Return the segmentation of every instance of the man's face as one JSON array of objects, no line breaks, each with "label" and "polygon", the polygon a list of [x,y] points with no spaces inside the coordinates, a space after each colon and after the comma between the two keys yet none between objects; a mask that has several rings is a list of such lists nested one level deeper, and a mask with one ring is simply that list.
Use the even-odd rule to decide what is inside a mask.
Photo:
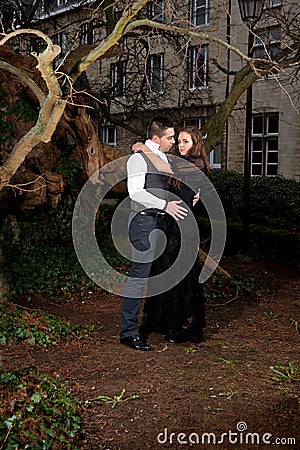
[{"label": "man's face", "polygon": [[175,134],[175,132],[174,128],[167,128],[164,133],[164,135],[160,138],[159,139],[159,146],[160,144],[159,150],[163,152],[169,152],[171,148],[174,144],[175,142],[174,138]]}]

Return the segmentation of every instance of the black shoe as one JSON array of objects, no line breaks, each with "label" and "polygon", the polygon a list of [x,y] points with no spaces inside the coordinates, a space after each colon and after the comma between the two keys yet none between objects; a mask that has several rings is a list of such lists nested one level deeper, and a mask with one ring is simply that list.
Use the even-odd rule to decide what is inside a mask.
[{"label": "black shoe", "polygon": [[205,339],[204,333],[202,329],[200,329],[195,331],[194,331],[190,333],[189,337],[189,341],[190,341],[195,344],[200,343],[206,340]]},{"label": "black shoe", "polygon": [[151,331],[147,325],[143,324],[141,324],[141,326],[139,328],[139,335],[142,340],[145,341],[147,340]]},{"label": "black shoe", "polygon": [[203,331],[204,330],[201,329],[197,330],[187,330],[173,331],[169,331],[165,337],[166,340],[171,343],[183,343],[190,342],[195,344],[203,342],[205,340]]},{"label": "black shoe", "polygon": [[184,343],[188,342],[188,338],[184,332],[182,331],[169,331],[165,337],[166,340],[171,343]]},{"label": "black shoe", "polygon": [[152,350],[152,347],[148,344],[138,335],[134,336],[130,336],[125,338],[121,338],[120,341],[120,343],[128,346],[133,349],[138,350],[148,351]]}]

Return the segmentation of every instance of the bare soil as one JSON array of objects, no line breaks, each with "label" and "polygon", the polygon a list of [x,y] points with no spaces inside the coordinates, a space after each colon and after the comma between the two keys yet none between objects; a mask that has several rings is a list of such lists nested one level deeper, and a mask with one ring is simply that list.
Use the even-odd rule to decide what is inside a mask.
[{"label": "bare soil", "polygon": [[[225,299],[218,296],[206,304],[207,320],[206,341],[198,345],[186,344],[171,344],[165,341],[163,336],[156,334],[150,336],[149,341],[155,349],[151,352],[139,352],[121,345],[118,336],[120,299],[101,290],[88,295],[83,302],[79,297],[72,302],[58,305],[46,303],[37,305],[43,311],[53,313],[65,318],[70,322],[102,326],[99,332],[87,338],[62,340],[57,347],[46,349],[19,344],[5,347],[2,364],[9,369],[34,365],[41,371],[52,374],[57,373],[72,382],[75,395],[86,401],[105,395],[112,398],[125,390],[122,400],[113,409],[111,404],[90,403],[83,409],[87,432],[82,444],[82,450],[108,449],[112,450],[177,449],[189,448],[206,449],[263,449],[275,448],[295,450],[300,449],[300,407],[299,403],[300,369],[298,375],[298,381],[274,381],[272,367],[293,363],[300,367],[300,285],[296,270],[265,262],[243,263],[232,257],[222,259],[222,266],[230,272],[254,278],[261,288],[261,295]],[[130,398],[133,393],[138,398]]]}]

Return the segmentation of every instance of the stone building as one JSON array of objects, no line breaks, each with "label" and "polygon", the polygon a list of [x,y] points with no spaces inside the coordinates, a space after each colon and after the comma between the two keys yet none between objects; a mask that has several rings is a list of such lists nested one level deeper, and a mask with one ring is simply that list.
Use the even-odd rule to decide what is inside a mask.
[{"label": "stone building", "polygon": [[[100,100],[100,106],[95,104],[95,117],[102,141],[130,152],[130,145],[137,140],[145,137],[145,123],[154,114],[166,112],[174,118],[178,126],[194,124],[200,127],[214,114],[227,96],[233,81],[234,72],[246,64],[233,52],[208,40],[195,38],[144,27],[121,38],[118,50],[114,56],[96,62],[87,69],[85,84]],[[262,77],[252,85],[251,176],[268,176],[279,175],[300,180],[300,172],[299,81],[295,78],[291,84],[292,68]],[[215,0],[157,0],[149,3],[139,13],[139,19],[152,19],[161,26],[171,23],[179,27],[189,25],[190,29],[204,31],[247,53],[248,27],[242,23],[237,0],[229,0],[222,2]],[[90,0],[44,0],[38,15],[44,29],[62,49],[60,63],[67,53],[80,45],[95,45],[107,36],[111,23]],[[245,141],[245,109],[246,97],[245,92],[239,99],[225,127],[222,141],[209,155],[212,167],[242,172],[244,165]],[[284,31],[273,13],[289,6],[298,7],[295,0],[268,0],[261,18],[255,27],[254,44],[252,50],[255,57],[273,57],[286,45]],[[111,15],[116,21],[122,13],[121,2],[117,2],[111,10]]]}]

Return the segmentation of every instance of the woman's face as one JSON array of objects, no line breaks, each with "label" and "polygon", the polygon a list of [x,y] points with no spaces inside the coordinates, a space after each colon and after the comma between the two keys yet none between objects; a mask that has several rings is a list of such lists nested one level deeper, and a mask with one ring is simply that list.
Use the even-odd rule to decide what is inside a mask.
[{"label": "woman's face", "polygon": [[179,133],[178,140],[178,149],[181,155],[183,156],[187,155],[193,146],[193,142],[191,136],[188,132],[183,131]]}]

